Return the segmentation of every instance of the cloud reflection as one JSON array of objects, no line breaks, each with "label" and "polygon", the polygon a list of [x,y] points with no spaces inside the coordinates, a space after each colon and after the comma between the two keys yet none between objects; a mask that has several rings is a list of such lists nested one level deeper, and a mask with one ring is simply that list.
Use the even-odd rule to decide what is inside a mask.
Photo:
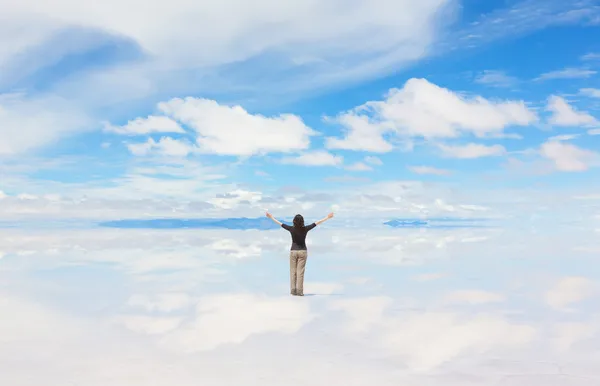
[{"label": "cloud reflection", "polygon": [[[454,385],[502,384],[524,386],[541,382],[552,385],[575,385],[582,379],[597,380],[600,375],[592,366],[600,343],[597,314],[594,307],[599,270],[589,268],[595,256],[580,247],[599,248],[588,233],[563,229],[560,238],[550,236],[555,230],[533,233],[502,228],[419,229],[382,228],[324,228],[310,235],[305,293],[315,295],[299,298],[288,296],[288,264],[289,234],[273,231],[205,229],[5,229],[0,244],[0,313],[5,316],[0,323],[0,373],[7,384],[26,385],[73,383],[126,385],[208,384],[225,385],[250,379],[262,385],[279,384],[283,378],[294,384],[330,385],[332,380],[349,385],[375,384]],[[40,363],[32,373],[30,366]]]}]

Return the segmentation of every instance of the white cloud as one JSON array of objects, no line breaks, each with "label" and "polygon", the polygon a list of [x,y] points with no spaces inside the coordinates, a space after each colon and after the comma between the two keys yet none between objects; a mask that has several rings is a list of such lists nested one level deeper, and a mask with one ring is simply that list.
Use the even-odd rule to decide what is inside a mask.
[{"label": "white cloud", "polygon": [[268,117],[250,114],[240,106],[228,106],[222,105],[212,100],[192,98],[182,99],[176,98],[158,105],[159,110],[191,128],[198,134],[197,143],[199,152],[223,155],[230,155],[247,156],[272,152],[291,152],[308,149],[310,143],[310,137],[319,134],[303,123],[302,119],[297,116],[285,113],[275,117]]},{"label": "white cloud", "polygon": [[600,53],[588,53],[582,56],[581,55],[581,60],[587,61],[598,60],[600,59]]},{"label": "white cloud", "polygon": [[[46,344],[59,342],[70,336],[74,336],[81,337],[82,328],[71,320],[41,304],[22,298],[7,295],[4,293],[0,293],[0,310],[3,315],[13,315],[13,318],[0,318],[0,347],[14,343],[21,345],[29,341],[34,340],[42,344]],[[40,320],[44,320],[44,323],[39,323]]]},{"label": "white cloud", "polygon": [[204,297],[198,304],[196,308],[196,318],[179,329],[163,337],[161,344],[166,347],[177,351],[192,352],[211,350],[225,344],[240,344],[253,335],[274,332],[284,334],[291,334],[295,333],[306,324],[312,321],[314,317],[310,310],[309,304],[288,296],[280,298],[270,298],[258,295],[248,294],[224,294]]},{"label": "white cloud", "polygon": [[473,134],[478,137],[484,137],[501,134],[505,127],[513,125],[526,126],[538,120],[536,114],[528,109],[523,102],[517,101],[493,102],[481,97],[465,98],[449,90],[433,84],[424,79],[412,79],[407,81],[402,89],[391,89],[384,101],[371,101],[329,120],[343,125],[347,132],[344,138],[327,138],[326,147],[377,152],[388,152],[394,148],[383,136],[394,133],[402,138],[423,137],[427,139],[438,138],[453,138],[465,134]]},{"label": "white cloud", "polygon": [[347,332],[353,334],[362,333],[366,332],[375,325],[379,324],[384,319],[384,312],[393,302],[393,298],[382,296],[376,296],[372,297],[356,298],[333,301],[328,304],[331,310],[342,311],[347,314],[350,319],[350,323],[345,326]]},{"label": "white cloud", "polygon": [[428,273],[424,274],[420,274],[412,277],[412,281],[413,280],[420,282],[426,282],[438,280],[443,278],[447,276],[447,274],[441,273]]},{"label": "white cloud", "polygon": [[251,243],[240,243],[238,240],[225,238],[220,238],[222,239],[217,240],[210,244],[210,248],[221,253],[221,254],[226,255],[232,257],[236,259],[240,259],[252,257],[256,257],[260,256],[262,251],[260,243],[255,242]]},{"label": "white cloud", "polygon": [[182,127],[175,121],[165,116],[149,116],[145,118],[137,118],[122,126],[114,126],[106,123],[105,131],[123,135],[139,135],[155,133],[185,133]]},{"label": "white cloud", "polygon": [[282,163],[287,164],[291,164],[309,166],[340,166],[343,162],[343,156],[337,156],[326,151],[318,150],[316,151],[310,152],[302,154],[296,157],[286,157],[281,160]]},{"label": "white cloud", "polygon": [[257,176],[262,177],[270,177],[269,173],[266,172],[261,170],[256,170],[254,174]]},{"label": "white cloud", "polygon": [[444,156],[449,158],[470,159],[494,156],[500,156],[506,154],[506,149],[500,145],[492,145],[488,146],[474,143],[470,143],[466,145],[460,146],[437,145],[442,151]]},{"label": "white cloud", "polygon": [[[252,7],[243,7],[244,3],[233,0],[229,0],[221,5],[203,6],[181,2],[157,5],[157,9],[131,10],[132,2],[121,3],[124,8],[120,17],[115,17],[112,11],[115,3],[109,2],[95,10],[94,15],[89,15],[84,8],[75,3],[63,2],[57,7],[42,6],[39,11],[49,16],[45,19],[37,19],[21,10],[35,8],[35,3],[26,1],[18,6],[11,3],[2,4],[6,15],[15,18],[15,22],[35,26],[34,21],[38,21],[36,32],[41,30],[50,33],[55,26],[46,23],[55,18],[68,25],[77,22],[81,25],[109,30],[131,38],[140,43],[143,48],[156,55],[172,55],[172,61],[185,60],[187,66],[191,61],[199,63],[240,59],[258,50],[281,46],[297,38],[300,47],[310,53],[308,45],[326,42],[338,48],[353,51],[358,48],[345,47],[346,40],[357,36],[352,33],[355,28],[362,29],[368,27],[367,22],[373,20],[382,30],[372,37],[373,50],[406,41],[414,42],[415,38],[410,34],[411,28],[423,32],[428,31],[430,19],[445,2],[441,1],[428,1],[417,7],[408,2],[393,4],[380,0],[375,11],[370,3],[360,2],[348,8],[346,16],[337,22],[335,32],[329,28],[330,19],[337,14],[331,9],[322,9],[311,3],[307,4],[292,2],[284,6],[273,8],[269,2],[261,1],[254,2]],[[239,9],[245,11],[229,20],[221,17],[230,9]],[[29,38],[27,45],[40,36],[29,34],[12,45],[25,44],[25,38]],[[245,41],[238,54],[233,51],[235,39]],[[199,52],[188,52],[184,47],[188,47],[195,42]],[[391,17],[390,13],[397,14],[404,8],[406,15]],[[265,24],[273,18],[279,21],[276,26]],[[313,21],[313,28],[307,30],[306,21]],[[184,15],[193,15],[194,22],[181,17]],[[261,25],[268,27],[264,34],[259,34]],[[160,22],[170,24],[171,28],[161,27]],[[215,34],[206,35],[207,30],[213,30]],[[293,56],[301,57],[301,50]],[[387,36],[393,32],[398,36]],[[366,47],[361,50],[369,51]]]},{"label": "white cloud", "polygon": [[587,78],[598,73],[593,70],[577,68],[566,68],[562,70],[553,71],[542,74],[533,80],[539,81],[555,79],[564,79]]},{"label": "white cloud", "polygon": [[408,169],[414,173],[419,174],[429,174],[434,175],[447,176],[452,174],[452,171],[446,169],[442,169],[428,166],[409,166]]},{"label": "white cloud", "polygon": [[133,155],[140,156],[148,155],[155,151],[162,155],[177,157],[184,157],[194,151],[194,147],[190,144],[184,141],[174,139],[170,137],[163,137],[157,142],[150,137],[146,142],[134,144],[128,144],[127,146],[129,150]]},{"label": "white cloud", "polygon": [[579,90],[579,93],[582,95],[591,97],[596,98],[600,98],[600,89],[592,88],[583,88]]},{"label": "white cloud", "polygon": [[128,307],[141,308],[151,312],[155,311],[168,312],[179,310],[185,308],[191,304],[192,299],[188,294],[175,292],[171,293],[167,293],[159,294],[153,297],[148,297],[150,296],[140,294],[132,295],[127,302]]},{"label": "white cloud", "polygon": [[566,134],[564,135],[559,135],[548,138],[548,141],[567,141],[575,139],[579,137],[581,135],[577,134]]},{"label": "white cloud", "polygon": [[590,135],[600,135],[600,129],[591,129],[586,132]]},{"label": "white cloud", "polygon": [[316,282],[306,281],[304,285],[304,290],[305,294],[325,295],[338,294],[345,289],[342,284],[336,283],[320,282]]},{"label": "white cloud", "polygon": [[[316,193],[326,193],[331,198],[321,199],[302,198],[305,193],[284,191],[267,193],[258,189],[243,189],[220,181],[229,165],[217,168],[199,164],[188,159],[141,158],[134,161],[138,165],[122,177],[101,181],[92,185],[86,184],[40,183],[35,181],[21,185],[6,185],[7,179],[3,179],[3,189],[12,192],[22,191],[37,196],[38,200],[20,200],[13,193],[0,201],[0,213],[4,219],[77,219],[140,218],[157,217],[161,218],[220,217],[253,217],[264,214],[263,208],[285,213],[296,211],[303,202],[314,206],[301,213],[319,218],[329,211],[333,202],[340,206],[339,215],[346,213],[351,216],[338,217],[337,221],[387,216],[481,216],[475,210],[483,207],[488,208],[485,216],[500,217],[521,216],[526,212],[539,210],[540,202],[545,202],[558,212],[570,218],[575,212],[583,214],[579,207],[566,211],[567,206],[553,204],[562,200],[567,201],[573,194],[565,196],[553,190],[541,192],[537,190],[524,196],[520,191],[492,189],[486,186],[476,193],[471,190],[451,191],[445,183],[410,181],[369,182],[364,179],[350,187],[338,184],[334,184],[317,189]],[[47,192],[61,195],[60,200],[53,201],[44,196]],[[550,162],[545,162],[550,172]],[[162,178],[163,174],[172,178]],[[164,165],[165,159],[170,164]]]},{"label": "white cloud", "polygon": [[[146,61],[74,73],[52,85],[59,95],[73,97],[64,104],[75,110],[73,104],[96,108],[113,107],[120,102],[135,99],[153,98],[157,95],[197,95],[226,90],[259,92],[263,94],[296,95],[296,91],[334,83],[340,84],[364,79],[400,68],[438,49],[431,44],[437,40],[441,45],[466,44],[455,35],[450,36],[453,41],[439,40],[440,25],[450,21],[447,12],[455,9],[456,2],[452,0],[426,0],[422,2],[378,0],[374,1],[359,0],[349,5],[338,0],[324,8],[319,2],[294,0],[274,8],[269,0],[260,0],[249,5],[241,0],[229,0],[215,4],[195,4],[178,0],[174,3],[160,4],[147,10],[140,10],[135,1],[115,2],[111,0],[96,8],[93,15],[78,3],[66,0],[52,6],[38,4],[32,0],[19,3],[3,0],[0,7],[9,23],[2,23],[0,30],[0,74],[11,81],[15,77],[7,69],[33,66],[32,72],[59,63],[62,56],[87,52],[106,42],[136,46],[149,55]],[[528,12],[524,23],[523,13],[503,8],[494,16],[525,29],[518,29],[521,33],[557,22],[555,5],[537,4],[536,12]],[[476,31],[459,31],[470,36],[475,32],[489,41],[515,31],[485,16],[477,24]],[[50,139],[36,138],[42,146],[89,125],[85,122],[79,124],[52,124],[46,126],[59,126],[66,131],[40,130]],[[70,121],[74,116],[59,108],[50,110]],[[84,33],[67,33],[63,30],[76,25]],[[67,39],[57,44],[59,34],[66,36],[78,35],[74,40]],[[233,16],[227,13],[232,9],[242,10]],[[282,87],[282,82],[291,82],[294,87]],[[116,6],[121,10],[117,17],[113,12]],[[249,72],[241,66],[251,66]],[[338,7],[346,10],[341,15]],[[573,8],[569,5],[558,8]]]},{"label": "white cloud", "polygon": [[384,164],[383,163],[380,158],[373,156],[366,156],[364,159],[365,163],[372,165],[380,166]]},{"label": "white cloud", "polygon": [[500,294],[477,290],[458,290],[450,293],[444,296],[444,301],[447,303],[465,303],[473,305],[477,305],[491,303],[496,303],[503,302],[506,298]]},{"label": "white cloud", "polygon": [[551,124],[559,126],[583,126],[595,124],[598,122],[595,118],[587,113],[578,111],[574,108],[563,98],[558,96],[553,95],[548,98],[548,102],[546,110],[551,112],[552,114],[548,121]]},{"label": "white cloud", "polygon": [[157,143],[151,138],[149,138],[146,142],[133,144],[128,144],[127,147],[130,152],[134,155],[139,156],[144,156],[148,154],[156,147]]},{"label": "white cloud", "polygon": [[348,322],[343,326],[346,333],[355,338],[366,336],[379,348],[383,348],[399,359],[413,371],[430,371],[464,353],[482,353],[497,349],[522,347],[531,342],[537,335],[537,331],[529,325],[513,324],[506,320],[490,315],[462,315],[450,312],[401,312],[391,316],[393,299],[386,297],[372,297],[335,301],[330,302],[331,309],[344,311],[349,318]]},{"label": "white cloud", "polygon": [[574,344],[594,338],[600,331],[600,327],[596,321],[593,323],[584,323],[580,322],[564,323],[558,324],[555,328],[555,344],[557,349],[562,352],[568,352]]},{"label": "white cloud", "polygon": [[370,118],[366,116],[356,115],[353,113],[347,113],[339,116],[334,119],[327,119],[329,121],[338,123],[347,129],[346,135],[343,139],[332,137],[326,138],[326,147],[330,149],[338,149],[358,151],[366,151],[380,153],[384,153],[393,150],[393,145],[383,138],[383,135],[389,131],[388,129],[379,124],[371,123]]},{"label": "white cloud", "polygon": [[[535,8],[527,2],[510,7],[501,7],[494,12],[487,13],[470,26],[449,34],[440,27],[452,21],[458,2],[451,0],[429,0],[422,2],[378,0],[371,2],[362,0],[349,4],[336,0],[328,7],[321,7],[318,2],[289,1],[285,6],[272,7],[270,1],[254,0],[252,9],[239,0],[228,0],[217,5],[192,4],[178,0],[170,7],[164,4],[157,5],[156,9],[140,11],[133,0],[122,3],[110,1],[98,9],[96,18],[91,17],[84,8],[70,1],[63,1],[56,7],[41,7],[35,16],[25,9],[36,6],[34,0],[28,0],[22,5],[16,6],[7,0],[1,6],[11,23],[1,30],[0,62],[30,50],[42,55],[23,55],[22,63],[42,66],[55,63],[63,55],[85,51],[88,45],[97,46],[100,30],[115,34],[104,39],[122,39],[131,44],[136,43],[157,62],[142,67],[151,67],[140,77],[140,66],[130,65],[127,70],[113,68],[99,76],[98,85],[111,90],[118,96],[128,92],[131,84],[147,93],[175,84],[174,89],[188,88],[193,90],[177,93],[170,89],[169,95],[196,95],[200,88],[224,71],[219,64],[243,63],[250,58],[268,64],[266,71],[242,71],[235,65],[231,82],[215,81],[213,87],[220,92],[224,85],[244,90],[249,79],[260,86],[274,85],[264,77],[275,76],[294,82],[296,88],[358,80],[395,70],[432,52],[451,49],[456,46],[471,47],[473,43],[487,43],[507,35],[520,34],[566,22],[561,15],[572,9],[579,11],[580,6],[571,3],[560,5],[535,2]],[[62,27],[74,25],[94,29],[88,38],[78,36],[76,45],[70,40],[58,45],[53,34]],[[94,94],[105,94],[86,82],[87,75],[68,81]],[[188,71],[175,71],[182,68],[187,69],[200,68],[200,76],[190,77]],[[585,17],[581,12],[572,12],[568,22],[572,23]],[[102,81],[121,71],[121,77],[110,84]],[[108,11],[122,5],[121,15],[117,18]],[[241,15],[225,16],[230,9],[241,9]],[[304,76],[288,76],[294,68]],[[49,40],[54,40],[54,46],[40,44]],[[465,42],[462,37],[476,37]],[[340,6],[346,9],[342,15],[339,11]],[[279,92],[285,91],[276,84]]]},{"label": "white cloud", "polygon": [[40,198],[36,196],[26,193],[21,193],[17,195],[17,199],[22,200],[37,200]]},{"label": "white cloud", "polygon": [[0,94],[0,156],[13,156],[38,149],[58,141],[61,137],[85,130],[90,130],[94,128],[90,117],[82,113],[75,104],[61,98],[53,96],[38,96],[31,98],[21,94]]},{"label": "white cloud", "polygon": [[555,287],[548,291],[545,296],[546,304],[553,308],[561,309],[584,300],[592,296],[596,288],[596,284],[588,278],[582,277],[565,277],[558,282]]},{"label": "white cloud", "polygon": [[139,334],[158,335],[164,334],[179,327],[183,319],[179,317],[162,317],[156,316],[134,315],[128,315],[115,318],[114,322],[124,325],[125,328]]},{"label": "white cloud", "polygon": [[346,167],[346,170],[355,171],[370,171],[374,169],[370,166],[362,162],[357,162],[355,163],[350,165]]},{"label": "white cloud", "polygon": [[517,78],[507,75],[504,71],[488,70],[484,71],[475,78],[476,83],[498,87],[509,87],[517,83]]},{"label": "white cloud", "polygon": [[597,164],[600,157],[600,154],[592,151],[580,148],[572,144],[566,143],[559,141],[547,141],[540,146],[540,154],[553,162],[556,169],[560,171],[571,172],[577,172],[584,171]]},{"label": "white cloud", "polygon": [[516,139],[518,140],[523,139],[523,136],[519,134],[513,133],[497,133],[499,134],[495,134],[489,135],[489,138],[509,139]]},{"label": "white cloud", "polygon": [[380,328],[382,333],[378,341],[384,347],[405,361],[412,370],[421,372],[430,371],[464,353],[485,353],[495,349],[520,348],[524,347],[534,340],[537,335],[536,329],[528,325],[514,324],[505,319],[490,315],[463,315],[447,312],[424,312],[420,313],[403,315],[385,321]]},{"label": "white cloud", "polygon": [[237,189],[230,192],[224,194],[220,194],[216,197],[209,200],[209,202],[219,208],[224,209],[231,209],[237,207],[241,202],[245,202],[256,203],[260,201],[263,196],[261,192],[255,191],[250,191],[241,189]]}]

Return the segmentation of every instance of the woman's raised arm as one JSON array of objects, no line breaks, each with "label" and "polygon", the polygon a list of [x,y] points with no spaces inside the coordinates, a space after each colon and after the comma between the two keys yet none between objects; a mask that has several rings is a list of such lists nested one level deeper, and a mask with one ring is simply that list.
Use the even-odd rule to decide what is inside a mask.
[{"label": "woman's raised arm", "polygon": [[334,215],[333,213],[329,213],[326,217],[322,219],[315,222],[316,225],[319,225],[324,222],[334,217]]},{"label": "woman's raised arm", "polygon": [[266,217],[270,218],[271,220],[279,225],[282,225],[282,223],[273,217],[273,215],[268,212],[266,212]]}]

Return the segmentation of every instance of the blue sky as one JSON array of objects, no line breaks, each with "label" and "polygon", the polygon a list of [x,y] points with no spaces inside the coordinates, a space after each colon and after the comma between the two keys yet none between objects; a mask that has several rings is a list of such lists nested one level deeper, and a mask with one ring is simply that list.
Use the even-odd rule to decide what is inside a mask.
[{"label": "blue sky", "polygon": [[[0,315],[0,378],[5,384],[31,386],[40,384],[183,385],[281,384],[346,385],[586,385],[598,383],[600,273],[596,261],[600,249],[600,2],[593,0],[431,0],[223,1],[217,2],[106,0],[95,5],[68,0],[50,2],[0,0]],[[335,217],[309,233],[305,299],[289,297],[289,235],[263,216],[266,210],[287,223],[299,212],[311,223],[334,211]]]},{"label": "blue sky", "polygon": [[[146,28],[157,14],[139,15],[131,25],[104,18],[78,20],[76,10],[65,3],[65,23],[54,26],[41,21],[35,32],[3,52],[2,107],[4,181],[0,189],[7,195],[56,195],[64,199],[111,197],[210,201],[215,195],[237,191],[272,193],[283,186],[300,186],[311,191],[349,192],[368,184],[398,180],[481,188],[481,181],[494,190],[543,186],[557,190],[589,188],[598,164],[598,88],[598,7],[592,0],[572,3],[530,1],[494,2],[432,0],[416,6],[381,4],[383,10],[403,9],[403,16],[393,20],[377,9],[366,12],[358,2],[335,30],[324,21],[330,14],[320,15],[309,30],[301,18],[286,26],[266,23],[258,16],[245,20],[246,32],[235,28],[235,20],[230,20],[212,35],[195,26],[185,38],[166,28],[162,37]],[[13,23],[24,28],[33,21],[25,11]],[[378,107],[362,113],[355,109],[373,101]],[[226,208],[220,217],[236,217],[236,207]],[[281,20],[288,20],[292,8],[279,10]],[[386,99],[391,89],[401,90],[396,100]],[[176,178],[181,187],[160,191]],[[262,31],[280,32],[278,39],[269,39]],[[167,16],[179,21],[179,11],[169,11]],[[311,10],[301,17],[315,18]],[[375,27],[367,32],[367,19]],[[220,6],[210,10],[220,16]],[[359,122],[369,118],[367,127]],[[216,214],[194,213],[201,217]]]}]

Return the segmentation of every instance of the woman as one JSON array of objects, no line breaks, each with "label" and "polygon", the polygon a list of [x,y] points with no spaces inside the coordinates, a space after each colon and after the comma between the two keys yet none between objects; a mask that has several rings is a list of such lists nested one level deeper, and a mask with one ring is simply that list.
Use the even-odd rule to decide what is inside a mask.
[{"label": "woman", "polygon": [[304,296],[303,291],[304,276],[307,257],[306,236],[311,229],[333,217],[333,212],[326,217],[318,221],[307,226],[304,225],[304,219],[302,215],[298,214],[293,218],[293,226],[286,225],[277,220],[267,211],[266,216],[282,227],[290,232],[292,239],[292,243],[290,253],[290,279],[291,295],[298,296]]}]

